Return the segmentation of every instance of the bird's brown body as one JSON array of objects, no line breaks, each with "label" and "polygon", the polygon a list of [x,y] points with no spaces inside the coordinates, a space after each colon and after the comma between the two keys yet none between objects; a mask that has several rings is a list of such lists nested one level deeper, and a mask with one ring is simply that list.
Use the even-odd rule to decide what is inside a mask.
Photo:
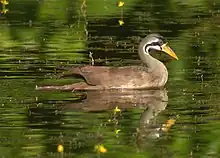
[{"label": "bird's brown body", "polygon": [[133,66],[117,67],[95,66],[90,66],[80,67],[74,68],[71,70],[73,74],[78,74],[84,77],[85,80],[87,85],[84,84],[84,89],[137,89],[152,88],[159,87],[163,87],[167,81],[168,77],[168,75],[166,67],[161,63],[154,71],[149,72],[147,67],[145,66]]}]

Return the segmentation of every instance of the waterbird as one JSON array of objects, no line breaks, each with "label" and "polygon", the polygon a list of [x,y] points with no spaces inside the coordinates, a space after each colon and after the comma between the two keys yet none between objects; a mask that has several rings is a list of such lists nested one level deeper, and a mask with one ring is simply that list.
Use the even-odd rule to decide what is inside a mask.
[{"label": "waterbird", "polygon": [[152,89],[164,87],[167,82],[168,78],[168,72],[166,66],[162,62],[151,56],[152,53],[157,52],[161,52],[166,53],[178,61],[178,58],[174,51],[170,48],[166,42],[164,37],[158,34],[152,33],[143,38],[139,45],[138,49],[138,53],[142,63],[141,65],[125,66],[120,67],[100,66],[82,66],[71,68],[70,72],[73,74],[82,76],[85,80],[84,82],[80,82],[61,86],[47,86],[37,87],[37,89],[50,90],[97,90],[118,89],[149,89],[154,88]]}]

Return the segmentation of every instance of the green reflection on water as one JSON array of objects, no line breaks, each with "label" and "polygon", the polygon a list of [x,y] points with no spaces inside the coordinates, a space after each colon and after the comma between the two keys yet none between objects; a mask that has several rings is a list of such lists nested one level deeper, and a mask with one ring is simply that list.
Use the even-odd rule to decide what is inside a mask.
[{"label": "green reflection on water", "polygon": [[[89,0],[85,1],[86,6],[82,6],[83,1],[28,1],[10,1],[8,6],[9,11],[6,15],[0,14],[0,42],[1,106],[1,142],[0,149],[3,156],[7,157],[24,156],[28,157],[39,155],[52,157],[57,155],[56,147],[60,143],[64,145],[64,155],[78,157],[158,157],[218,157],[219,151],[219,105],[219,50],[219,28],[220,24],[219,17],[219,2],[202,0],[181,1],[177,0],[163,1],[132,1],[126,2],[123,11],[124,25],[119,27],[118,22],[122,11],[116,5],[117,1],[93,1]],[[137,55],[136,50],[139,37],[143,37],[150,32],[159,32],[169,39],[169,44],[177,53],[181,60],[165,62],[169,71],[169,81],[167,87],[169,98],[168,107],[153,119],[162,125],[171,117],[177,116],[176,124],[166,133],[161,137],[155,140],[144,139],[140,144],[136,139],[137,129],[143,109],[132,108],[124,109],[120,115],[116,117],[115,122],[109,123],[112,113],[110,109],[97,112],[90,112],[77,109],[73,110],[63,105],[73,103],[80,98],[85,97],[81,93],[77,94],[56,92],[38,92],[34,90],[36,84],[47,81],[61,84],[79,81],[73,78],[58,80],[54,77],[56,73],[64,71],[59,66],[74,66],[78,63],[88,64],[88,52],[93,51],[96,64],[104,65],[131,64],[136,64]],[[109,152],[99,155],[92,150],[97,143],[103,143]],[[117,129],[121,130],[118,136],[113,132]],[[166,61],[167,58],[160,57]]]}]

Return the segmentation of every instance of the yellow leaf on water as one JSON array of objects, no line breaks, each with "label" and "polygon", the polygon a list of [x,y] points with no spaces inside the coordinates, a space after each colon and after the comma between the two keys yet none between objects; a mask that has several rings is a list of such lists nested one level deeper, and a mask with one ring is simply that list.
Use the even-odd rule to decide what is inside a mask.
[{"label": "yellow leaf on water", "polygon": [[59,152],[63,152],[64,150],[64,149],[63,145],[60,145],[60,143],[57,147],[57,151]]},{"label": "yellow leaf on water", "polygon": [[172,119],[171,119],[167,120],[168,121],[164,124],[163,124],[161,129],[166,132],[171,128],[171,126],[175,124],[176,120]]},{"label": "yellow leaf on water", "polygon": [[123,1],[119,1],[118,3],[118,7],[120,7],[124,6],[124,2]]},{"label": "yellow leaf on water", "polygon": [[118,20],[118,22],[120,26],[124,25],[124,21],[122,20]]},{"label": "yellow leaf on water", "polygon": [[116,132],[114,133],[118,134],[121,130],[119,129],[114,131]]},{"label": "yellow leaf on water", "polygon": [[1,13],[6,14],[8,11],[8,9],[3,9],[1,12]]},{"label": "yellow leaf on water", "polygon": [[121,112],[121,108],[120,110],[118,107],[117,105],[114,110],[114,113]]},{"label": "yellow leaf on water", "polygon": [[95,151],[102,153],[106,153],[107,151],[107,149],[103,146],[105,145],[99,144],[95,146]]},{"label": "yellow leaf on water", "polygon": [[1,3],[4,5],[6,5],[10,3],[6,0],[0,0],[0,4]]}]

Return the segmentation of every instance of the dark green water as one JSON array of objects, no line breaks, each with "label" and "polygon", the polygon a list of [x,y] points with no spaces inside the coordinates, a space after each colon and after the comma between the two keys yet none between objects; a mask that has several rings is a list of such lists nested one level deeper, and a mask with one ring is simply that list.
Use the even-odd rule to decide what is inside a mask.
[{"label": "dark green water", "polygon": [[[194,157],[219,157],[220,149],[220,110],[219,106],[220,96],[220,30],[220,3],[216,0],[189,0],[185,2],[177,0],[136,0],[124,1],[124,6],[120,8],[116,5],[118,1],[114,0],[84,0],[40,1],[23,0],[19,1],[9,1],[8,5],[0,5],[0,8],[10,9],[6,14],[0,14],[0,116],[0,157],[125,157],[132,157],[136,158],[149,157]],[[153,32],[157,32],[164,36],[178,56],[179,60],[171,60],[169,56],[157,54],[158,58],[166,63],[169,73],[169,79],[165,90],[149,91],[133,91],[127,92],[111,91],[83,92],[35,91],[36,85],[60,85],[80,81],[80,79],[71,77],[57,79],[56,75],[63,72],[63,67],[67,68],[80,65],[91,64],[88,52],[92,52],[95,60],[95,65],[106,65],[113,66],[134,65],[140,63],[136,52],[140,39]],[[94,150],[96,145],[103,145],[107,152],[101,153]],[[64,152],[59,153],[56,148],[61,144],[64,148]],[[124,23],[121,27],[117,21],[121,19]],[[114,112],[117,107],[119,112]]]}]

